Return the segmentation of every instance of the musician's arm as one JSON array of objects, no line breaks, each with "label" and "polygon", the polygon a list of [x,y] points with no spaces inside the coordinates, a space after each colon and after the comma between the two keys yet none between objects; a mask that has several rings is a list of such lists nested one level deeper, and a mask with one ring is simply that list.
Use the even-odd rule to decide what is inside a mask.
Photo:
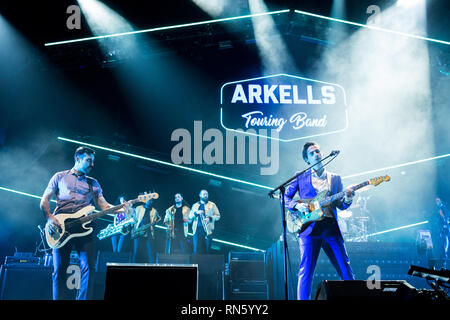
[{"label": "musician's arm", "polygon": [[214,204],[213,207],[213,212],[211,216],[210,216],[213,222],[214,220],[214,222],[220,220],[220,212],[216,204]]},{"label": "musician's arm", "polygon": [[194,219],[196,216],[196,214],[195,214],[197,210],[196,211],[196,207],[195,204],[194,204],[190,211],[188,218],[189,219],[189,223],[192,223]]},{"label": "musician's arm", "polygon": [[171,219],[171,214],[169,209],[167,209],[166,212],[165,217],[163,223],[166,225],[170,225]]},{"label": "musician's arm", "polygon": [[97,199],[98,206],[99,206],[102,211],[108,209],[114,206],[110,204],[109,204],[103,196],[104,195],[100,195]]},{"label": "musician's arm", "polygon": [[56,192],[58,189],[58,182],[60,178],[59,174],[55,174],[51,179],[46,189],[45,190],[40,202],[40,208],[44,215],[47,221],[51,222],[55,225],[59,227],[61,226],[57,219],[53,215],[50,210],[50,201],[52,197]]},{"label": "musician's arm", "polygon": [[[351,206],[353,195],[350,199],[350,197],[346,199],[345,197],[335,201],[336,203],[337,208],[338,208],[341,210],[345,210]],[[343,186],[342,181],[340,176],[338,176],[338,182],[337,180],[338,186],[337,194],[343,190]]]},{"label": "musician's arm", "polygon": [[296,210],[295,207],[297,203],[296,201],[293,201],[293,198],[298,190],[299,186],[298,185],[298,179],[296,178],[288,185],[285,191],[285,207],[291,210]]},{"label": "musician's arm", "polygon": [[54,194],[52,190],[47,188],[44,193],[41,199],[40,204],[40,208],[43,213],[45,218],[48,219],[53,216],[53,215],[50,210],[50,200]]}]

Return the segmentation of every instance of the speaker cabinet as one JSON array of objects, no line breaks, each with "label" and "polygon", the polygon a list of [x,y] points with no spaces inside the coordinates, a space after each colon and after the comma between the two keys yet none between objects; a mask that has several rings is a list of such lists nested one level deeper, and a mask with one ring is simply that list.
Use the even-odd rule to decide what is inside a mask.
[{"label": "speaker cabinet", "polygon": [[269,298],[268,285],[268,281],[229,281],[228,288],[226,291],[226,300],[268,300]]},{"label": "speaker cabinet", "polygon": [[106,272],[106,267],[107,263],[130,263],[131,261],[131,252],[123,252],[117,253],[109,251],[98,251],[97,256],[96,264],[95,268],[96,272]]},{"label": "speaker cabinet", "polygon": [[160,263],[167,264],[189,264],[190,262],[190,255],[188,254],[165,254],[157,253],[156,260],[157,263],[162,264]]},{"label": "speaker cabinet", "polygon": [[209,254],[201,255],[193,254],[190,261],[194,264],[197,264],[199,269],[199,287],[198,298],[201,300],[219,300],[223,299],[223,273],[225,268],[224,255]]},{"label": "speaker cabinet", "polygon": [[106,275],[104,300],[148,300],[150,298],[158,300],[197,300],[197,295],[198,270],[196,265],[188,264],[183,265],[163,264],[142,264],[138,263],[130,264],[108,263]]},{"label": "speaker cabinet", "polygon": [[380,281],[377,283],[370,282],[370,286],[367,281],[357,280],[338,280],[334,281],[324,280],[319,286],[315,295],[315,300],[352,300],[375,301],[388,301],[411,300],[415,298],[416,289],[404,280],[386,281]]},{"label": "speaker cabinet", "polygon": [[0,295],[1,300],[52,300],[52,277],[53,267],[34,264],[11,264],[9,265],[2,265],[0,269],[1,286]]}]

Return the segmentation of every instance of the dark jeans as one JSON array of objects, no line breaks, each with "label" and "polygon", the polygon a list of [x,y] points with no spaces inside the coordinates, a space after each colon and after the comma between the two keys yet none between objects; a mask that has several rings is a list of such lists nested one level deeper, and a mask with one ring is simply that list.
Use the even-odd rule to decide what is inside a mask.
[{"label": "dark jeans", "polygon": [[[144,246],[146,246],[148,259],[147,260],[148,263],[154,263],[155,259],[154,255],[155,243],[155,239],[154,239],[150,236],[146,237],[142,237],[136,238],[135,237],[134,242],[132,260],[133,263],[136,263],[139,252],[139,249]],[[144,259],[140,259],[140,261],[144,262],[145,260]]]},{"label": "dark jeans", "polygon": [[122,250],[124,242],[126,235],[121,234],[119,235],[115,235],[111,237],[112,245],[112,251],[115,252],[120,253]]},{"label": "dark jeans", "polygon": [[172,251],[172,246],[175,242],[179,247],[182,254],[186,254],[187,250],[187,243],[185,235],[183,229],[181,232],[176,230],[175,231],[175,238],[174,240],[171,236],[169,232],[167,235],[166,244],[166,248],[165,253],[169,255]]},{"label": "dark jeans", "polygon": [[211,240],[212,236],[207,236],[202,225],[198,225],[196,231],[196,232],[193,237],[193,253],[196,254],[209,254],[210,252]]},{"label": "dark jeans", "polygon": [[70,262],[70,254],[73,248],[78,249],[80,264],[80,287],[77,294],[77,300],[82,300],[91,299],[92,297],[94,283],[93,282],[96,258],[95,241],[93,234],[91,233],[90,235],[83,237],[72,238],[66,245],[58,249],[53,249],[53,261],[54,271],[52,275],[53,289],[53,300],[64,300],[69,298],[69,292],[67,272]]},{"label": "dark jeans", "polygon": [[345,248],[344,241],[340,235],[337,223],[335,219],[330,219],[326,218],[325,220],[316,222],[313,230],[310,235],[302,237],[300,233],[298,240],[300,252],[300,263],[298,277],[298,292],[297,299],[302,300],[308,300],[310,295],[314,272],[317,260],[322,247],[342,280],[354,280],[354,276],[352,271],[347,253]]}]

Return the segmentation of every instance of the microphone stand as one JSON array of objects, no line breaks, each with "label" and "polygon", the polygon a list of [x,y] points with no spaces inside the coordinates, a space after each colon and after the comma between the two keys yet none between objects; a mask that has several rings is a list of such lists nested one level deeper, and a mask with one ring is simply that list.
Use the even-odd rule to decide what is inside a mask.
[{"label": "microphone stand", "polygon": [[268,194],[270,198],[274,198],[274,193],[279,190],[280,191],[281,203],[282,222],[284,250],[284,280],[285,298],[287,301],[289,297],[288,294],[288,284],[287,261],[287,243],[286,220],[285,196],[285,190],[288,184],[299,176],[306,172],[308,170],[332,156],[336,157],[339,152],[333,152],[326,157],[320,160],[320,161],[295,175],[269,192]]}]

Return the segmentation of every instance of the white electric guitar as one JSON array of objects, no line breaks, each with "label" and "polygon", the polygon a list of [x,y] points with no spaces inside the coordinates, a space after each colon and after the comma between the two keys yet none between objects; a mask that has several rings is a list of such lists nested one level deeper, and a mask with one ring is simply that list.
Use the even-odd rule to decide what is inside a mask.
[{"label": "white electric guitar", "polygon": [[[93,220],[108,214],[116,212],[125,206],[125,203],[124,203],[103,211],[92,213],[96,208],[93,206],[88,206],[81,209],[75,213],[65,214],[66,213],[61,213],[54,216],[62,227],[60,228],[53,228],[57,231],[52,231],[49,226],[50,222],[46,222],[45,231],[46,241],[50,248],[55,249],[63,247],[71,238],[87,236],[94,231],[92,227],[86,226]],[[137,199],[129,201],[132,204],[139,202],[146,202],[152,199],[156,199],[160,196],[156,193],[139,195]]]}]

